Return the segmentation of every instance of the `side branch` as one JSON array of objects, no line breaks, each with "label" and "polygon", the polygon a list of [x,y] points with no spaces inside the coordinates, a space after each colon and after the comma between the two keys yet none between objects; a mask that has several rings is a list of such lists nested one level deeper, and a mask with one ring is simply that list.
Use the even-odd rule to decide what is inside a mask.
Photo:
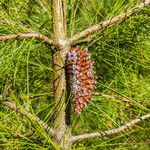
[{"label": "side branch", "polygon": [[50,45],[54,45],[53,40],[50,39],[46,36],[42,34],[34,33],[22,33],[18,34],[13,34],[2,36],[0,36],[0,41],[4,41],[18,38],[33,38],[38,39],[38,40],[48,44]]},{"label": "side branch", "polygon": [[42,127],[46,130],[45,131],[49,133],[50,133],[53,137],[54,133],[53,129],[49,127],[46,123],[41,120],[36,116],[35,116],[26,110],[22,108],[19,108],[15,103],[8,101],[4,101],[1,103],[10,109],[15,110],[17,110],[15,111],[21,114],[31,120],[36,122],[42,126],[44,126]]},{"label": "side branch", "polygon": [[114,24],[116,23],[124,20],[136,12],[137,12],[142,8],[149,5],[150,4],[150,0],[143,0],[145,1],[141,3],[136,5],[136,6],[127,10],[126,12],[116,16],[112,18],[99,23],[80,32],[80,33],[74,35],[69,39],[68,39],[70,44],[72,44],[78,40],[89,35],[98,32],[96,31],[100,31],[107,27],[109,27]]},{"label": "side branch", "polygon": [[71,142],[74,142],[78,140],[83,140],[89,138],[98,137],[102,137],[115,134],[119,133],[125,130],[125,129],[133,127],[133,125],[137,124],[137,123],[149,118],[150,118],[150,114],[145,114],[147,115],[144,115],[136,119],[132,120],[129,122],[117,128],[113,129],[100,132],[90,133],[80,135],[74,136],[73,135],[70,139]]}]

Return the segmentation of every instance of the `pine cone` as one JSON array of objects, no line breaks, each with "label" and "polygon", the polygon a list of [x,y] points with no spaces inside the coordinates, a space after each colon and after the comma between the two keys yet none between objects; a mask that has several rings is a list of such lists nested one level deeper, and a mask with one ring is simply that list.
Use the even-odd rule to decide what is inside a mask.
[{"label": "pine cone", "polygon": [[70,80],[72,89],[73,102],[75,113],[80,114],[87,105],[87,103],[91,100],[93,91],[95,88],[96,81],[96,77],[95,72],[93,66],[93,62],[91,59],[90,55],[87,50],[88,49],[83,50],[82,51],[78,45],[76,48],[71,48],[71,49],[67,56],[68,70]]}]

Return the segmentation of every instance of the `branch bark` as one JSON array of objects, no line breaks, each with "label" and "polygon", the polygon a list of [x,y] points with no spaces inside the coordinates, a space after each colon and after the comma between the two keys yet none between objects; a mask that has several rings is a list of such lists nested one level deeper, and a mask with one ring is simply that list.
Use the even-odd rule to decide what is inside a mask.
[{"label": "branch bark", "polygon": [[55,45],[60,49],[53,55],[54,71],[54,97],[57,108],[55,115],[54,127],[56,139],[58,139],[57,143],[60,145],[61,149],[68,150],[72,149],[71,148],[71,142],[68,142],[68,140],[71,136],[71,131],[70,127],[67,123],[66,118],[66,109],[67,105],[66,101],[67,99],[66,81],[65,70],[64,66],[66,59],[66,55],[67,53],[70,49],[71,45],[68,44],[67,39],[67,34],[66,15],[66,0],[52,0],[52,4],[53,22],[54,39]]},{"label": "branch bark", "polygon": [[35,116],[23,108],[18,107],[15,103],[8,101],[3,101],[2,104],[6,106],[8,108],[14,110],[19,113],[26,117],[32,121],[34,121],[41,125],[42,127],[43,125],[44,130],[50,134],[52,135],[50,136],[54,136],[54,132],[52,128],[39,118],[36,116]]},{"label": "branch bark", "polygon": [[148,119],[150,118],[150,114],[145,114],[147,115],[144,115],[136,119],[132,120],[129,122],[117,128],[113,129],[100,132],[90,133],[80,135],[74,136],[73,135],[70,139],[71,142],[79,141],[77,140],[83,140],[88,138],[99,137],[104,137],[109,135],[113,135],[121,132],[128,128],[131,128],[132,127],[139,122],[144,121],[142,120]]},{"label": "branch bark", "polygon": [[66,44],[67,40],[67,31],[66,16],[66,0],[52,0],[52,5],[53,21],[53,27],[54,35],[55,45],[59,46],[60,47],[64,46]]},{"label": "branch bark", "polygon": [[80,33],[74,35],[69,39],[68,39],[70,44],[72,44],[78,40],[82,38],[86,37],[91,34],[96,33],[98,31],[100,31],[107,27],[113,26],[112,25],[124,20],[133,14],[137,12],[142,8],[149,5],[150,4],[150,0],[144,0],[144,2],[142,2],[139,4],[138,4],[134,7],[127,10],[126,12],[116,16],[112,18],[99,23],[80,32]]},{"label": "branch bark", "polygon": [[46,36],[42,34],[36,33],[21,33],[19,34],[13,34],[2,36],[0,36],[0,41],[5,41],[18,38],[33,38],[38,39],[38,40],[48,44],[50,45],[54,45],[54,44],[53,40],[50,39]]}]

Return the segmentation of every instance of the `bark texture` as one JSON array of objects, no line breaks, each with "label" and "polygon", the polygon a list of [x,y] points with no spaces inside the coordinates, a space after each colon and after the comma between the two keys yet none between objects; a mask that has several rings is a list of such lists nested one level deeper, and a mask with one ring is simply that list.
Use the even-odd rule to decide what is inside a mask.
[{"label": "bark texture", "polygon": [[[68,150],[72,149],[71,148],[71,142],[69,142],[69,139],[71,135],[71,132],[69,124],[67,123],[66,116],[66,108],[69,109],[71,109],[67,107],[67,93],[66,84],[65,67],[66,55],[70,48],[70,45],[67,44],[67,40],[66,36],[67,36],[66,16],[66,0],[52,0],[52,5],[53,21],[54,41],[56,46],[56,51],[53,56],[54,70],[54,96],[57,107],[55,118],[56,118],[54,123],[55,127],[55,140],[56,138],[58,144],[60,145],[61,149]],[[57,48],[58,49],[60,50],[57,51]]]}]

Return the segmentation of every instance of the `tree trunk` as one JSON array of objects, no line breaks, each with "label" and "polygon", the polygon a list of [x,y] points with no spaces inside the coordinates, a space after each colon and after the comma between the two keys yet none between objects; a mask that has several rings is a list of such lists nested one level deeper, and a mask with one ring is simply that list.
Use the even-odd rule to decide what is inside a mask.
[{"label": "tree trunk", "polygon": [[54,97],[55,101],[57,108],[56,106],[55,120],[54,124],[55,130],[55,136],[56,142],[60,145],[61,149],[66,150],[70,150],[71,148],[71,144],[69,141],[70,135],[71,137],[71,132],[70,127],[68,123],[67,117],[65,117],[69,114],[66,114],[66,107],[68,110],[67,93],[66,86],[66,82],[65,67],[66,55],[70,48],[70,45],[67,44],[67,35],[66,16],[66,0],[52,0],[52,11],[53,21],[54,41],[56,46],[55,49],[57,49],[53,56],[54,70]]},{"label": "tree trunk", "polygon": [[[70,150],[71,148],[71,143],[69,143],[68,139],[71,137],[70,124],[68,124],[68,119],[67,115],[71,115],[70,114],[66,114],[66,106],[68,110],[69,109],[71,109],[67,107],[68,103],[67,98],[66,81],[65,70],[64,66],[65,62],[66,56],[65,52],[59,51],[53,55],[54,67],[54,87],[54,95],[57,108],[56,110],[54,126],[55,126],[55,138],[62,149],[66,150]],[[67,46],[66,48],[68,48]],[[70,117],[69,118],[70,120]]]}]

